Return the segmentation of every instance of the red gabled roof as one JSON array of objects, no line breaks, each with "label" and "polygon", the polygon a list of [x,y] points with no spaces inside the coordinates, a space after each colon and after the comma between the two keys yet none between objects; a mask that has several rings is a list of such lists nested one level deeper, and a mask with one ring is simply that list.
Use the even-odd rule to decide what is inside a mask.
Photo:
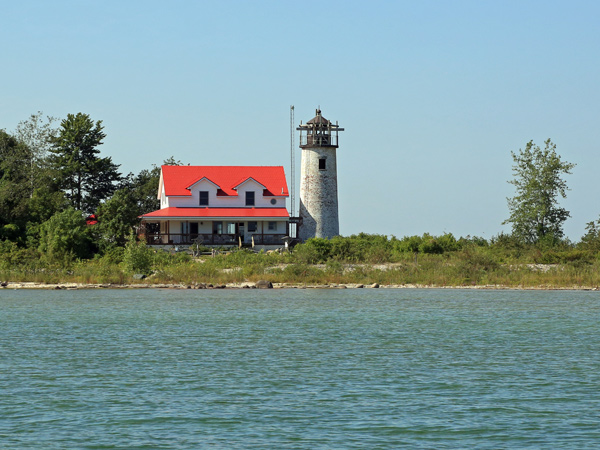
[{"label": "red gabled roof", "polygon": [[90,214],[92,215],[87,216],[85,220],[86,220],[86,225],[95,225],[98,223],[97,216],[94,214]]},{"label": "red gabled roof", "polygon": [[232,196],[237,196],[237,192],[234,188],[250,178],[256,181],[265,187],[264,196],[289,196],[284,170],[282,166],[176,166],[162,165],[162,177],[166,196],[191,196],[190,186],[205,178],[220,187],[219,195]]},{"label": "red gabled roof", "polygon": [[192,207],[168,207],[140,216],[144,219],[151,219],[184,218],[188,219],[195,218],[201,219],[202,218],[234,218],[238,219],[249,218],[278,218],[287,219],[289,214],[286,208],[250,208],[246,207],[228,208]]}]

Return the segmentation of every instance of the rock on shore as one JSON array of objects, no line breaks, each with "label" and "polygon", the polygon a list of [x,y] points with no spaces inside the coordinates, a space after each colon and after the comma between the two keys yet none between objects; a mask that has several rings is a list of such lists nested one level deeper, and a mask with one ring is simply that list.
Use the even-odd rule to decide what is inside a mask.
[{"label": "rock on shore", "polygon": [[167,284],[159,283],[153,284],[146,282],[127,284],[92,284],[70,283],[47,284],[31,282],[2,282],[0,286],[4,289],[37,289],[60,290],[91,289],[216,289],[292,289],[296,288],[309,289],[374,289],[378,288],[387,289],[470,289],[499,290],[503,289],[518,290],[590,290],[597,291],[599,287],[583,286],[556,287],[547,285],[530,287],[518,286],[514,287],[497,285],[444,286],[407,284],[401,285],[380,285],[376,283],[367,285],[359,284],[307,284],[275,283],[265,280],[261,280],[255,283],[251,282],[234,283],[213,285],[214,284],[199,283],[194,285],[180,284]]}]

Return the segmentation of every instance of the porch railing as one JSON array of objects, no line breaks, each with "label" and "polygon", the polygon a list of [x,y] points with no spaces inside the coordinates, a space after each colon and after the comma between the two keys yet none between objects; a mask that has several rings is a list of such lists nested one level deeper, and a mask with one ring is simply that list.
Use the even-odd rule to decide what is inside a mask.
[{"label": "porch railing", "polygon": [[[145,233],[146,241],[148,245],[191,245],[195,243],[206,246],[239,245],[239,235],[235,234],[203,234],[165,233],[155,232],[153,233]],[[283,245],[284,242],[282,238],[286,236],[285,234],[254,234],[247,236],[246,240],[242,235],[242,244],[252,244],[252,235],[255,245]]]}]

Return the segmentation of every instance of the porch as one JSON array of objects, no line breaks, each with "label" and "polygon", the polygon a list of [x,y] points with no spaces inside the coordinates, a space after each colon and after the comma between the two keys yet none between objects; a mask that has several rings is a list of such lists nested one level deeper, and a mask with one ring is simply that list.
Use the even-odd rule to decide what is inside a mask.
[{"label": "porch", "polygon": [[197,244],[205,246],[238,246],[241,240],[242,245],[272,245],[283,246],[284,242],[283,238],[287,236],[286,234],[260,234],[256,233],[243,235],[239,234],[195,234],[187,233],[151,232],[139,232],[139,237],[144,237],[148,245],[188,245]]},{"label": "porch", "polygon": [[153,221],[143,220],[137,234],[146,240],[147,244],[152,246],[179,245],[183,246],[197,244],[208,247],[231,246],[281,246],[285,244],[283,238],[289,235],[289,226],[287,220],[252,221],[193,220],[167,220]]}]

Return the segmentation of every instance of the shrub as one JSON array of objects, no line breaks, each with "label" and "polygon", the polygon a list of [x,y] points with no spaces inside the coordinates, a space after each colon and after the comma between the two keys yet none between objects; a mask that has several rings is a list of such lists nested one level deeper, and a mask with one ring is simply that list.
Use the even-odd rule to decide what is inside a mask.
[{"label": "shrub", "polygon": [[17,240],[21,236],[21,231],[18,225],[10,223],[0,227],[0,239],[7,239],[13,241]]},{"label": "shrub", "polygon": [[423,241],[423,238],[415,235],[416,236],[406,236],[399,240],[394,240],[394,248],[397,252],[404,253],[414,253],[418,252],[421,245]]},{"label": "shrub", "polygon": [[121,264],[124,259],[125,247],[113,247],[108,249],[107,249],[100,259],[101,264],[107,265],[116,264]]},{"label": "shrub", "polygon": [[72,208],[68,208],[65,210],[57,213],[41,225],[40,230],[40,239],[39,250],[47,261],[53,263],[68,263],[77,258],[90,258],[93,253],[93,246],[91,237],[84,219],[82,213]]},{"label": "shrub", "polygon": [[341,261],[352,261],[356,260],[355,246],[353,246],[351,240],[347,238],[340,236],[334,236],[330,241],[331,248],[330,253],[334,256],[336,260]]},{"label": "shrub", "polygon": [[427,233],[424,233],[422,241],[419,247],[419,252],[427,254],[440,254],[444,252],[444,250],[442,246],[435,237],[432,236]]},{"label": "shrub", "polygon": [[124,251],[123,260],[123,264],[127,271],[134,273],[138,273],[148,275],[151,273],[154,257],[154,253],[151,249],[147,247],[145,241],[136,241],[136,236],[132,233],[129,238]]},{"label": "shrub", "polygon": [[10,269],[14,263],[18,262],[14,257],[18,249],[17,244],[14,242],[7,240],[0,240],[0,269]]},{"label": "shrub", "polygon": [[331,241],[323,238],[311,238],[304,243],[296,246],[294,249],[294,260],[301,264],[313,264],[322,263],[328,260],[330,255],[332,244],[331,246]]}]

